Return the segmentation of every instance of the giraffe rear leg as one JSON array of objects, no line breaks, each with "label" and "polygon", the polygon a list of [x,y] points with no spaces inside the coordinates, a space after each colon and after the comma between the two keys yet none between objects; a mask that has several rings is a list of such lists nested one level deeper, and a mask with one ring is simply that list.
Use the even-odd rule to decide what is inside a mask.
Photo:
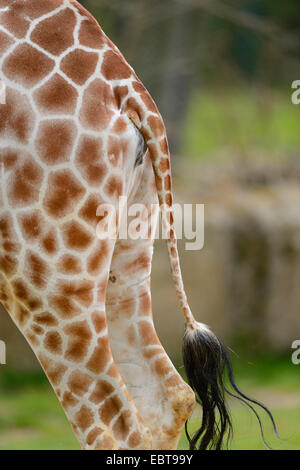
[{"label": "giraffe rear leg", "polygon": [[[110,341],[112,352],[118,368],[146,424],[150,427],[153,438],[153,449],[176,449],[184,424],[191,413],[195,400],[194,394],[178,373],[164,350],[158,338],[153,324],[150,288],[150,278],[153,247],[153,239],[125,240],[119,239],[116,243],[111,265],[111,273],[106,296],[106,307]],[[135,183],[134,189],[129,198],[128,205],[136,203],[142,203],[151,218],[151,205],[157,203],[157,197],[151,160],[148,152],[144,157],[144,164],[139,167]]]},{"label": "giraffe rear leg", "polygon": [[[0,272],[0,298],[14,321],[26,338],[40,362],[63,407],[68,419],[72,426],[82,448],[87,450],[98,449],[144,449],[151,448],[151,433],[144,423],[121,377],[112,357],[108,337],[105,312],[91,307],[87,308],[87,300],[90,296],[92,286],[76,282],[68,285],[68,296],[62,301],[57,293],[53,295],[41,296],[20,278],[16,277],[10,281]],[[85,306],[80,305],[79,299]]]},{"label": "giraffe rear leg", "polygon": [[[110,342],[114,359],[131,395],[145,422],[150,428],[153,438],[153,449],[176,449],[184,424],[191,413],[195,400],[194,394],[178,373],[163,348],[158,338],[153,324],[150,288],[150,278],[153,247],[153,240],[149,239],[134,240],[117,240],[111,264],[110,282],[108,284],[106,299],[106,308]],[[134,189],[129,198],[128,205],[136,203],[142,203],[151,218],[151,205],[157,203],[157,198],[153,171],[149,153],[144,156],[144,164],[139,167],[135,183]]]},{"label": "giraffe rear leg", "polygon": [[149,281],[142,284],[126,290],[127,295],[131,295],[131,298],[120,296],[118,302],[107,304],[109,334],[113,354],[118,368],[127,386],[130,393],[146,424],[150,427],[153,438],[153,449],[176,449],[184,424],[192,412],[195,400],[194,394],[178,373],[164,350],[157,336],[152,319]]}]

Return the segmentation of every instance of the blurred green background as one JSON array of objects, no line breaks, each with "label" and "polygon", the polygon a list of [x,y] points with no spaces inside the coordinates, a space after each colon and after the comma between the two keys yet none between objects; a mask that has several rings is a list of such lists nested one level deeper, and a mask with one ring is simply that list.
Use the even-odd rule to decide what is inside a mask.
[{"label": "blurred green background", "polygon": [[[287,440],[275,441],[266,419],[266,434],[273,447],[283,449],[300,449],[300,367],[291,362],[292,342],[300,337],[300,107],[291,103],[291,83],[300,78],[300,20],[298,0],[130,0],[87,0],[80,2],[96,16],[104,30],[118,46],[154,97],[166,122],[171,148],[176,202],[205,203],[205,247],[200,251],[186,251],[181,241],[180,250],[184,279],[192,309],[198,320],[208,323],[232,350],[238,383],[247,393],[263,401],[274,413],[280,433]],[[31,352],[5,312],[0,310],[0,338],[7,342],[7,366],[0,366],[0,449],[77,449],[78,445],[59,405]],[[182,372],[180,346],[184,326],[172,283],[164,241],[156,241],[152,281],[154,318],[161,341],[175,364]],[[232,402],[232,412],[236,430],[232,449],[263,449],[257,424],[242,405]],[[197,409],[190,425],[194,427],[199,413]],[[179,448],[188,448],[183,436]]]}]

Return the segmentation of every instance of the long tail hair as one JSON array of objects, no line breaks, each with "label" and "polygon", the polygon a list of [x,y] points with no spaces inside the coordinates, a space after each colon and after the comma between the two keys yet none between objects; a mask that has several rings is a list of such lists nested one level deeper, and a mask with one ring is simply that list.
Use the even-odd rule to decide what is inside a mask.
[{"label": "long tail hair", "polygon": [[[265,411],[271,420],[276,435],[277,431],[273,416],[266,406],[247,396],[240,391],[235,382],[230,358],[225,348],[213,332],[205,325],[196,321],[190,309],[184,288],[180,266],[174,223],[172,185],[170,157],[165,127],[162,118],[151,97],[141,83],[133,100],[128,101],[126,110],[129,117],[143,135],[149,149],[155,176],[159,202],[161,208],[163,225],[167,234],[167,245],[173,279],[185,320],[186,328],[183,343],[183,359],[189,384],[195,392],[197,401],[202,407],[202,423],[194,436],[190,436],[186,427],[187,435],[191,449],[221,449],[226,437],[227,447],[232,434],[232,424],[226,401],[226,396],[235,397],[249,407],[253,412],[258,420],[263,441],[267,444],[264,436],[262,424],[260,417],[253,405],[257,405]],[[149,102],[151,107],[150,120],[148,116]],[[142,100],[140,95],[144,95]]]},{"label": "long tail hair", "polygon": [[254,406],[264,410],[270,419],[276,436],[279,437],[273,415],[265,405],[241,392],[235,382],[231,360],[226,349],[213,332],[204,325],[200,325],[198,329],[191,332],[186,329],[183,345],[183,359],[189,383],[197,395],[197,401],[202,407],[202,424],[192,438],[188,431],[187,422],[185,428],[191,450],[221,449],[226,437],[226,447],[228,448],[233,432],[232,423],[226,400],[226,395],[236,398],[246,405],[254,414],[258,421],[263,442],[267,448],[271,448],[265,438],[261,418]]}]

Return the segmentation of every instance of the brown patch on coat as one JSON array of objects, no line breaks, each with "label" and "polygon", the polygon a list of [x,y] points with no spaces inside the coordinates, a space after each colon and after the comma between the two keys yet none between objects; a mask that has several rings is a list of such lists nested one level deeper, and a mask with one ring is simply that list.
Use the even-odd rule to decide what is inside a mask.
[{"label": "brown patch on coat", "polygon": [[0,58],[8,48],[13,44],[14,40],[8,35],[2,31],[0,29]]},{"label": "brown patch on coat", "polygon": [[107,170],[104,161],[102,147],[102,139],[89,136],[85,135],[86,136],[82,136],[78,146],[76,157],[76,164],[78,168],[84,179],[88,182],[89,186],[93,186],[99,188],[106,174]]},{"label": "brown patch on coat", "polygon": [[154,113],[158,113],[158,109],[154,101],[148,91],[146,91],[140,95],[143,101],[146,106],[148,111],[150,111]]},{"label": "brown patch on coat", "polygon": [[141,442],[141,434],[138,432],[136,431],[132,433],[129,438],[128,443],[130,447],[130,448],[134,448],[138,446]]},{"label": "brown patch on coat", "polygon": [[16,257],[13,257],[7,254],[3,254],[5,255],[0,256],[0,269],[9,277],[13,275],[16,271],[18,263],[18,261]]},{"label": "brown patch on coat", "polygon": [[172,369],[168,360],[166,357],[159,357],[155,362],[155,369],[156,373],[160,376],[165,376],[169,374],[172,370]]},{"label": "brown patch on coat", "polygon": [[75,138],[77,133],[77,129],[74,121],[70,120],[58,119],[60,120],[48,120],[42,121],[39,127],[36,142],[36,148],[40,159],[48,165],[53,165],[69,161],[72,151]]},{"label": "brown patch on coat", "polygon": [[165,385],[168,387],[172,388],[177,386],[181,384],[182,382],[182,378],[181,380],[180,376],[174,374],[165,381]]},{"label": "brown patch on coat", "polygon": [[160,147],[162,152],[167,155],[169,154],[169,147],[168,143],[167,138],[164,138],[160,143]]},{"label": "brown patch on coat", "polygon": [[85,194],[86,190],[79,180],[74,176],[71,170],[65,169],[55,171],[49,174],[46,193],[44,200],[44,206],[49,215],[55,218],[63,217],[73,212],[74,208]]},{"label": "brown patch on coat", "polygon": [[164,187],[165,191],[170,191],[171,189],[171,179],[170,175],[167,175],[164,179]]},{"label": "brown patch on coat", "polygon": [[43,354],[39,354],[38,357],[49,379],[53,386],[58,386],[60,383],[64,375],[67,370],[67,367],[60,363],[48,358],[47,356]]},{"label": "brown patch on coat", "polygon": [[57,8],[61,5],[63,0],[30,0],[30,2],[25,2],[27,3],[22,2],[24,11],[24,14],[29,16],[32,19],[37,18],[46,14],[52,11]]},{"label": "brown patch on coat", "polygon": [[165,127],[161,118],[160,117],[152,116],[152,115],[148,117],[148,124],[150,127],[155,138],[159,138],[161,136],[165,134]]},{"label": "brown patch on coat", "polygon": [[14,316],[19,326],[22,327],[26,324],[30,317],[30,312],[28,309],[18,302],[17,301],[15,308]]},{"label": "brown patch on coat", "polygon": [[66,8],[55,15],[42,21],[37,24],[30,37],[31,41],[37,44],[42,48],[53,55],[58,56],[61,54],[74,43],[73,33],[76,23],[76,17],[72,9]]},{"label": "brown patch on coat", "polygon": [[61,76],[56,74],[43,85],[34,92],[34,98],[39,109],[42,114],[61,114],[73,116],[75,113],[78,94],[77,90],[71,85]]},{"label": "brown patch on coat", "polygon": [[92,412],[87,406],[83,405],[79,411],[77,412],[75,416],[76,422],[78,426],[83,432],[91,426],[94,420],[93,414]]},{"label": "brown patch on coat", "polygon": [[150,111],[154,113],[158,113],[158,110],[156,105],[154,101],[147,90],[141,82],[134,82],[133,85],[134,90],[139,93],[143,101],[146,106],[148,111]]},{"label": "brown patch on coat", "polygon": [[171,226],[173,225],[174,221],[174,217],[172,212],[168,213],[168,221]]},{"label": "brown patch on coat", "polygon": [[18,150],[16,150],[12,148],[6,147],[8,148],[1,148],[0,151],[0,163],[4,166],[5,170],[11,170],[17,162],[18,160]]},{"label": "brown patch on coat", "polygon": [[148,292],[140,297],[139,296],[140,308],[140,314],[143,316],[147,315],[151,316],[152,312],[151,297],[149,293]]},{"label": "brown patch on coat", "polygon": [[54,332],[48,332],[44,340],[44,347],[52,353],[55,354],[61,354],[62,352],[62,340],[61,335],[56,331],[52,331]]},{"label": "brown patch on coat", "polygon": [[114,86],[113,92],[116,100],[117,108],[120,109],[123,104],[123,100],[128,96],[129,91],[128,86],[116,86],[115,88]]},{"label": "brown patch on coat", "polygon": [[17,1],[14,6],[7,11],[1,12],[1,23],[5,28],[7,30],[19,39],[24,38],[28,30],[30,23],[29,19],[25,17],[22,13],[22,6],[20,1]]},{"label": "brown patch on coat", "polygon": [[99,78],[97,78],[91,83],[85,91],[79,117],[80,121],[84,127],[97,131],[106,129],[110,122],[113,114],[112,108],[115,104],[114,97],[111,86]]},{"label": "brown patch on coat", "polygon": [[58,241],[56,236],[56,232],[53,230],[50,232],[43,238],[42,243],[43,248],[49,255],[54,254],[58,251]]},{"label": "brown patch on coat", "polygon": [[123,182],[120,176],[116,175],[111,175],[106,182],[104,190],[108,196],[116,201],[118,201],[123,192]]},{"label": "brown patch on coat", "polygon": [[159,167],[160,169],[163,173],[167,172],[170,168],[170,165],[169,158],[162,158],[160,161]]},{"label": "brown patch on coat", "polygon": [[105,298],[107,285],[107,278],[104,279],[97,283],[97,299],[98,303],[101,303],[105,302]]},{"label": "brown patch on coat", "polygon": [[104,269],[109,257],[109,248],[108,244],[106,240],[102,240],[101,242],[100,240],[97,246],[92,252],[89,256],[87,260],[87,272],[92,276],[96,276],[100,274],[103,270]]},{"label": "brown patch on coat", "polygon": [[65,224],[62,229],[63,231],[63,237],[64,243],[66,247],[72,250],[84,251],[89,247],[93,240],[92,236],[82,225],[74,221],[72,221]]},{"label": "brown patch on coat", "polygon": [[113,393],[115,389],[114,388],[109,382],[105,381],[101,381],[99,380],[96,385],[92,393],[89,398],[90,401],[96,404],[98,404],[104,401],[108,396],[109,395]]},{"label": "brown patch on coat", "polygon": [[122,412],[120,416],[118,418],[113,426],[113,432],[116,438],[122,440],[126,440],[127,437],[130,431],[130,427],[128,423],[130,423],[130,412],[131,411],[127,410]]},{"label": "brown patch on coat", "polygon": [[165,196],[165,201],[168,206],[171,207],[173,202],[172,194],[171,193],[167,193]]},{"label": "brown patch on coat", "polygon": [[130,325],[132,326],[128,327],[125,333],[127,340],[130,345],[137,345],[138,343],[138,336],[134,325]]},{"label": "brown patch on coat", "polygon": [[79,85],[84,85],[89,78],[95,71],[99,57],[97,53],[88,52],[78,49],[73,50],[66,56],[63,59],[60,66],[61,70],[74,82]]},{"label": "brown patch on coat", "polygon": [[71,299],[65,298],[65,296],[60,294],[58,295],[51,295],[49,298],[49,304],[57,313],[59,315],[64,319],[69,319],[79,315],[83,312],[82,311],[76,303]]},{"label": "brown patch on coat", "polygon": [[160,344],[156,333],[151,323],[144,321],[140,321],[138,324],[138,328],[141,340],[142,340],[143,345],[147,346],[150,345],[158,345]]},{"label": "brown patch on coat", "polygon": [[91,316],[92,322],[94,327],[97,334],[101,333],[102,331],[106,329],[107,325],[106,320],[106,316],[104,311],[96,311],[91,314]]},{"label": "brown patch on coat", "polygon": [[21,250],[21,245],[17,244],[18,238],[15,229],[14,225],[14,221],[11,212],[3,210],[1,214],[0,221],[0,231],[2,250],[6,243],[14,243],[15,247],[15,251],[16,253]]},{"label": "brown patch on coat", "polygon": [[[112,364],[108,370],[108,375],[113,378],[116,379],[120,380],[120,375],[118,370],[115,364]],[[125,383],[121,380],[120,386],[121,386]]]},{"label": "brown patch on coat", "polygon": [[100,417],[104,424],[109,425],[109,424],[114,417],[119,413],[123,405],[120,399],[116,396],[108,398],[107,398],[104,403],[101,407],[99,411],[99,413]]},{"label": "brown patch on coat", "polygon": [[42,303],[40,299],[32,295],[29,288],[28,287],[22,279],[15,279],[11,283],[15,297],[21,301],[30,311],[34,311],[42,307]]},{"label": "brown patch on coat", "polygon": [[[86,441],[89,446],[91,446],[96,440],[103,432],[100,428],[95,428],[91,430],[87,436]],[[102,450],[102,445],[101,448]]]},{"label": "brown patch on coat", "polygon": [[50,327],[56,326],[58,325],[58,321],[53,314],[52,314],[48,312],[43,312],[43,313],[35,315],[34,318],[34,320],[35,322],[45,326]]},{"label": "brown patch on coat", "polygon": [[28,157],[24,160],[16,167],[14,172],[10,176],[7,185],[7,194],[10,204],[15,207],[26,207],[38,201],[43,178],[43,169],[35,162],[33,158]]},{"label": "brown patch on coat", "polygon": [[[94,18],[93,21],[85,20],[81,24],[79,35],[79,41],[81,45],[94,49],[101,50],[108,42],[106,37],[102,30],[100,29],[99,25],[95,24]],[[79,5],[76,6],[79,8]]]},{"label": "brown patch on coat", "polygon": [[124,112],[127,112],[128,116],[132,118],[133,122],[138,126],[138,123],[142,121],[145,117],[146,116],[146,112],[140,105],[136,99],[132,97],[131,97],[127,99],[126,104],[124,108]]},{"label": "brown patch on coat", "polygon": [[18,215],[18,220],[22,234],[24,238],[27,242],[33,242],[37,240],[40,236],[42,232],[43,218],[42,214],[40,210],[32,210]]},{"label": "brown patch on coat", "polygon": [[39,289],[43,289],[47,286],[49,279],[49,270],[47,265],[45,262],[40,256],[33,252],[28,250],[25,257],[25,261],[24,272],[25,276],[33,285]]},{"label": "brown patch on coat", "polygon": [[[18,142],[26,144],[33,131],[35,116],[29,100],[27,96],[22,94],[16,90],[8,87],[6,89],[6,103],[0,106],[0,135],[9,136],[13,141],[15,138]],[[19,152],[20,156],[26,152]]]},{"label": "brown patch on coat", "polygon": [[81,218],[86,222],[95,228],[96,228],[97,224],[101,219],[101,217],[97,216],[97,210],[102,201],[100,195],[96,193],[90,195],[81,208],[78,214],[80,218]]},{"label": "brown patch on coat", "polygon": [[98,339],[98,343],[93,352],[92,355],[86,365],[89,370],[96,374],[102,373],[111,359],[111,355],[108,337],[106,336]]},{"label": "brown patch on coat", "polygon": [[93,281],[85,280],[64,281],[60,280],[60,292],[67,298],[75,301],[79,303],[85,307],[89,307],[93,300],[93,293],[94,283]]},{"label": "brown patch on coat", "polygon": [[140,82],[135,81],[132,85],[133,85],[134,90],[138,93],[142,93],[146,92],[146,89],[144,85]]},{"label": "brown patch on coat", "polygon": [[[112,132],[117,134],[119,135],[123,133],[127,130],[128,126],[128,124],[126,120],[122,117],[119,117],[116,121],[112,129]],[[116,139],[112,137],[111,137],[111,139]]]},{"label": "brown patch on coat", "polygon": [[22,85],[23,87],[30,88],[34,86],[50,73],[55,65],[55,62],[37,49],[28,44],[24,43],[15,48],[5,60],[2,68],[3,72],[9,79]]},{"label": "brown patch on coat", "polygon": [[63,330],[68,337],[68,341],[66,353],[66,358],[71,361],[76,362],[83,361],[86,356],[92,336],[91,331],[87,322],[82,320],[81,322],[77,322],[65,327]]},{"label": "brown patch on coat", "polygon": [[127,273],[130,274],[135,275],[138,271],[138,273],[148,271],[150,268],[151,261],[150,254],[144,253],[140,253],[138,256],[131,261],[127,263],[125,268]]},{"label": "brown patch on coat", "polygon": [[78,274],[82,271],[82,267],[81,260],[77,257],[73,255],[66,254],[61,257],[57,263],[56,267],[58,271],[64,274]]},{"label": "brown patch on coat", "polygon": [[69,377],[68,382],[68,386],[71,392],[79,396],[83,396],[84,394],[88,392],[89,388],[92,384],[93,380],[90,376],[84,373],[79,370],[75,370],[77,371],[73,371]]},{"label": "brown patch on coat", "polygon": [[101,70],[103,75],[107,80],[111,80],[131,78],[132,72],[129,66],[121,55],[114,51],[110,50],[105,53],[103,61]]},{"label": "brown patch on coat", "polygon": [[65,392],[63,396],[62,403],[63,408],[66,410],[71,407],[73,407],[77,405],[79,401],[79,400],[74,397],[71,392]]}]

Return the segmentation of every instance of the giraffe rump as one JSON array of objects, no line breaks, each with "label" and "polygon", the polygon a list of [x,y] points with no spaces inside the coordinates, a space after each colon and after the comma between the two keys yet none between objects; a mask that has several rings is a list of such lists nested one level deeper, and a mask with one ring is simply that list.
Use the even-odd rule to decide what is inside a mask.
[{"label": "giraffe rump", "polygon": [[262,439],[267,448],[271,448],[266,441],[260,416],[253,405],[257,406],[264,410],[270,418],[275,434],[279,437],[273,416],[267,407],[258,401],[247,396],[236,385],[231,361],[227,350],[214,333],[206,326],[198,323],[198,328],[186,330],[183,343],[183,360],[189,384],[196,393],[196,400],[202,407],[202,422],[200,427],[193,436],[189,435],[187,422],[185,428],[191,451],[197,449],[201,450],[212,449],[220,450],[224,445],[224,439],[226,443],[224,447],[228,448],[233,434],[232,422],[226,401],[227,396],[236,398],[246,405],[255,415],[259,423]]}]

